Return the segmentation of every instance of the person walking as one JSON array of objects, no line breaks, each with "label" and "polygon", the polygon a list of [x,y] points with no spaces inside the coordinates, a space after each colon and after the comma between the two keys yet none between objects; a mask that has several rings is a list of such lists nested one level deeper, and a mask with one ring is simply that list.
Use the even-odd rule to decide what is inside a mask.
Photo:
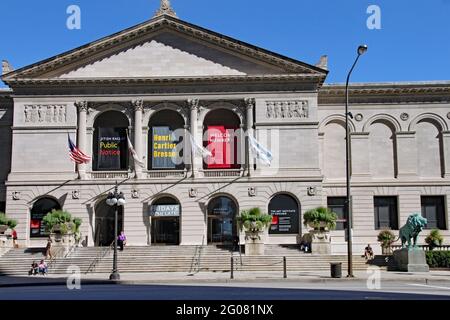
[{"label": "person walking", "polygon": [[126,246],[126,237],[124,233],[124,231],[121,231],[120,235],[118,237],[118,244],[120,248],[121,251],[123,251],[124,247],[125,244]]},{"label": "person walking", "polygon": [[13,241],[13,246],[14,248],[18,248],[17,238],[18,240],[17,231],[14,229],[13,229],[11,234]]},{"label": "person walking", "polygon": [[50,236],[48,238],[47,245],[45,251],[45,255],[46,259],[51,259],[53,258],[51,250],[52,244],[52,240]]}]

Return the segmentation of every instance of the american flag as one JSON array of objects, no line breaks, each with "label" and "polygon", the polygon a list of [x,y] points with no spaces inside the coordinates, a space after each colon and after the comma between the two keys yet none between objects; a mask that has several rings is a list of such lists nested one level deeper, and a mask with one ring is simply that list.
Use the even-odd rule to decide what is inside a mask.
[{"label": "american flag", "polygon": [[71,139],[69,135],[68,136],[68,141],[70,150],[69,155],[71,160],[77,164],[81,164],[90,162],[91,158],[83,153],[82,151],[77,148]]}]

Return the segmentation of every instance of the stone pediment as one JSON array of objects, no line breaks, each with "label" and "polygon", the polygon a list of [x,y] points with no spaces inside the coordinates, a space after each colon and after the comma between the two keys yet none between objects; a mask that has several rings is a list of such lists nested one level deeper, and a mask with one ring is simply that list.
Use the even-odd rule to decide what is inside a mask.
[{"label": "stone pediment", "polygon": [[271,52],[210,31],[169,16],[164,15],[144,23],[62,54],[6,74],[2,77],[6,83],[24,80],[60,80],[101,79],[121,79],[146,78],[150,79],[218,77],[223,76],[243,77],[275,75],[303,75],[317,79],[322,83],[328,71]]}]

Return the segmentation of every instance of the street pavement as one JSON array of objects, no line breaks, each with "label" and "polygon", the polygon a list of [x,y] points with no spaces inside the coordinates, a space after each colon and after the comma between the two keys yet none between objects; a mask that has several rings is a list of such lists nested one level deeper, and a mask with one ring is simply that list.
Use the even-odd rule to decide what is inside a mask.
[{"label": "street pavement", "polygon": [[[351,300],[409,300],[438,300],[443,299],[450,300],[450,271],[433,271],[425,273],[390,272],[373,269],[367,272],[356,272],[354,278],[331,278],[328,272],[289,272],[286,279],[278,272],[234,272],[234,279],[230,279],[230,273],[201,272],[196,274],[176,273],[122,273],[120,282],[110,282],[108,274],[69,275],[65,277],[51,275],[47,276],[15,277],[0,276],[0,300],[33,300],[38,299],[61,300],[195,300],[302,300],[330,299]],[[80,289],[68,289],[75,287],[79,278]]]}]

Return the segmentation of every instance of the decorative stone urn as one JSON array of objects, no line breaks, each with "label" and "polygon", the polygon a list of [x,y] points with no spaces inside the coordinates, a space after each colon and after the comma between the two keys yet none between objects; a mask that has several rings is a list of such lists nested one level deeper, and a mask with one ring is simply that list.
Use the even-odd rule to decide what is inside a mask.
[{"label": "decorative stone urn", "polygon": [[7,226],[9,225],[0,225],[0,234],[4,234],[9,227]]},{"label": "decorative stone urn", "polygon": [[263,231],[255,232],[249,231],[245,231],[245,255],[252,256],[259,256],[264,255],[264,248]]},{"label": "decorative stone urn", "polygon": [[57,232],[58,233],[52,233],[51,232],[50,237],[52,241],[52,252],[56,252],[56,256],[64,256],[69,252],[71,247],[75,245],[75,237],[73,233],[66,234],[62,234]]}]

